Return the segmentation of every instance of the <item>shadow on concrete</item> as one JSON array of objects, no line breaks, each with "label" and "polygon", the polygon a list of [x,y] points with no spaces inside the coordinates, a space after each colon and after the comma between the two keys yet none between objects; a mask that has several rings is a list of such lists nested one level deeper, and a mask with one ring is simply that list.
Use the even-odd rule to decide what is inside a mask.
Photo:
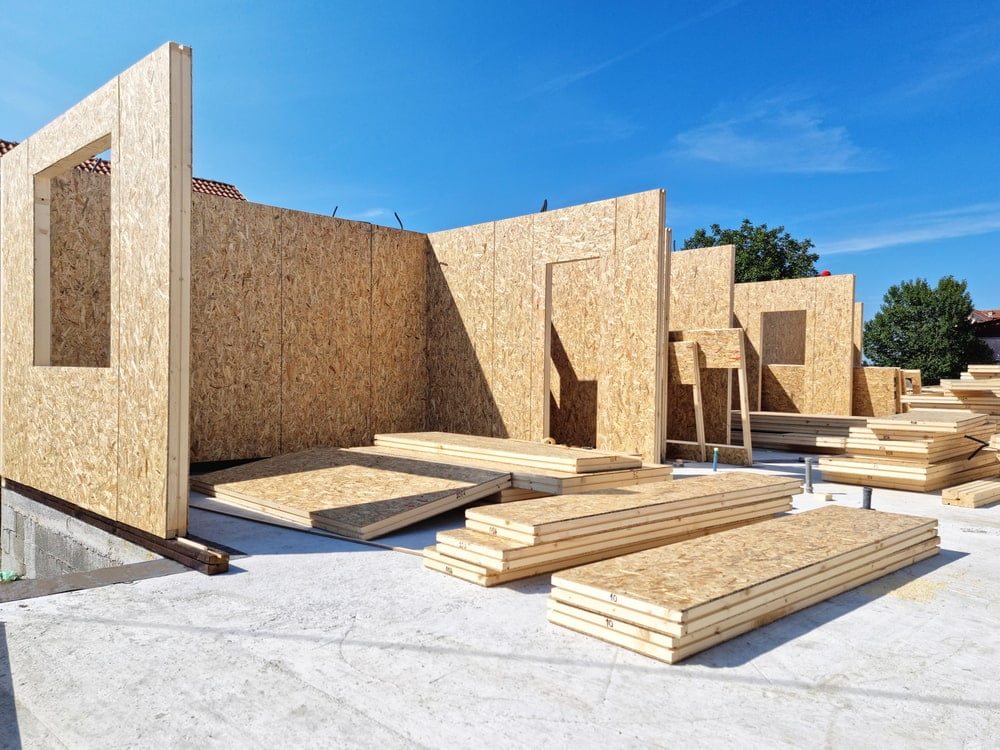
[{"label": "shadow on concrete", "polygon": [[719,668],[729,668],[742,665],[763,654],[896,590],[922,576],[965,557],[968,553],[942,549],[938,555],[884,576],[793,613],[773,622],[692,656],[676,665],[682,667],[686,665]]},{"label": "shadow on concrete", "polygon": [[16,711],[11,664],[7,644],[5,624],[0,621],[0,750],[21,750],[22,746]]}]

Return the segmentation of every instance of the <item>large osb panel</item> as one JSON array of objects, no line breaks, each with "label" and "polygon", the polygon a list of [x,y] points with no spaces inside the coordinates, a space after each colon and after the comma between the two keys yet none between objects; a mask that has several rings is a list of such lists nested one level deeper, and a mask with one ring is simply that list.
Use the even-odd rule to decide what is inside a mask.
[{"label": "large osb panel", "polygon": [[371,249],[372,283],[372,300],[371,366],[372,370],[371,433],[419,431],[425,429],[427,386],[427,371],[425,366],[426,334],[426,293],[428,242],[426,235],[373,225]]},{"label": "large osb panel", "polygon": [[[731,245],[692,249],[671,253],[669,287],[670,295],[669,330],[673,330],[729,328],[732,324],[735,263],[735,247]],[[701,376],[706,441],[716,443],[729,443],[729,409],[732,387],[732,372],[728,370],[706,370]],[[667,398],[669,404],[667,420],[668,438],[674,440],[695,440],[694,404],[690,386],[671,382]]]},{"label": "large osb panel", "polygon": [[864,303],[860,302],[856,302],[854,307],[853,360],[854,367],[861,367],[863,362],[863,343]]},{"label": "large osb panel", "polygon": [[282,275],[282,453],[289,453],[316,446],[368,445],[371,441],[371,297],[371,225],[285,210],[281,215]]},{"label": "large osb panel", "polygon": [[[3,267],[2,312],[3,358],[3,475],[101,514],[161,536],[172,536],[186,528],[187,468],[187,303],[190,167],[190,50],[168,43],[30,138],[3,159]],[[111,310],[110,368],[33,366],[35,276],[33,265],[33,179],[51,177],[78,162],[83,151],[108,137],[117,161],[111,180],[110,306]]]},{"label": "large osb panel", "polygon": [[890,367],[856,367],[853,371],[853,393],[852,397],[853,415],[857,416],[876,417],[888,416],[897,413],[897,393],[899,369]]},{"label": "large osb panel", "polygon": [[273,456],[281,451],[281,256],[278,247],[281,210],[254,203],[196,194],[192,205],[191,360],[190,416],[192,462]]},{"label": "large osb panel", "polygon": [[592,260],[553,264],[552,270],[550,390],[550,417],[549,434],[557,443],[585,447],[597,447],[597,416],[600,397],[598,386],[602,362],[600,334],[603,296],[600,289],[591,282],[597,275],[600,260]]},{"label": "large osb panel", "polygon": [[665,446],[665,426],[662,419],[666,396],[666,331],[660,322],[668,319],[669,296],[666,288],[670,259],[664,245],[665,195],[661,189],[615,199],[615,251],[611,257],[602,257],[601,285],[607,290],[602,346],[603,372],[598,385],[601,398],[598,416],[598,448],[623,450],[640,454],[647,460],[658,460]]},{"label": "large osb panel", "polygon": [[432,251],[428,256],[428,332],[427,361],[429,382],[428,427],[442,431],[488,436],[493,434],[497,420],[496,408],[491,391],[494,343],[494,224],[490,223],[429,234]]},{"label": "large osb panel", "polygon": [[105,175],[92,174],[71,168],[67,173],[52,180],[50,215],[51,309],[51,364],[55,366],[102,367],[110,361],[111,319],[110,238],[110,182]]},{"label": "large osb panel", "polygon": [[747,333],[747,360],[751,406],[753,410],[760,410],[760,372],[763,341],[762,320],[764,313],[795,311],[807,311],[803,412],[848,415],[851,409],[854,301],[854,275],[836,276],[735,284],[734,311],[738,323]]}]

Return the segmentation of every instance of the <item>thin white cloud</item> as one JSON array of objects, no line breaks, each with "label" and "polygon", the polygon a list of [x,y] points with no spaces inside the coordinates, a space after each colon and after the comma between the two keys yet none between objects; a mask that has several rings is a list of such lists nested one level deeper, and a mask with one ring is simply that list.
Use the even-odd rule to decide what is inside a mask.
[{"label": "thin white cloud", "polygon": [[888,226],[873,232],[828,243],[817,243],[817,249],[823,256],[877,250],[891,247],[1000,232],[1000,203],[981,203],[957,208],[906,217]]},{"label": "thin white cloud", "polygon": [[741,168],[786,173],[846,173],[879,170],[875,155],[853,144],[846,127],[825,124],[821,117],[811,109],[792,106],[788,99],[768,99],[749,106],[734,104],[726,109],[740,112],[681,133],[675,137],[674,155]]},{"label": "thin white cloud", "polygon": [[668,35],[682,30],[718,15],[742,3],[744,0],[723,0],[694,15],[669,26],[637,45],[605,60],[554,77],[528,91],[523,99],[562,90],[582,80],[594,75],[627,59],[658,42]]},{"label": "thin white cloud", "polygon": [[363,211],[358,215],[363,219],[376,219],[388,215],[390,211],[384,208],[371,208]]}]

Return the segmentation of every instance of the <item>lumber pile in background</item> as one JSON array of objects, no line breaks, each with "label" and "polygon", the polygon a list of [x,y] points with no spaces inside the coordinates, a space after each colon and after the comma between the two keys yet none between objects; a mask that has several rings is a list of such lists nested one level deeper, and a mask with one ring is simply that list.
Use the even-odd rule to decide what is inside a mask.
[{"label": "lumber pile in background", "polygon": [[848,456],[821,456],[819,464],[824,480],[849,484],[871,485],[885,488],[926,492],[969,481],[1000,475],[1000,466],[993,455],[982,451],[970,459],[978,445],[965,436],[986,441],[997,429],[996,421],[987,415],[968,412],[936,410],[918,410],[885,417],[868,419],[865,428],[852,428],[846,443]]},{"label": "lumber pile in background", "polygon": [[[846,451],[846,439],[852,427],[864,427],[866,417],[830,415],[818,415],[759,411],[749,413],[753,444],[759,448],[796,452],[838,454]],[[732,427],[735,441],[740,439],[740,421],[737,412],[732,411]]]},{"label": "lumber pile in background", "polygon": [[471,508],[466,511],[466,527],[437,534],[437,544],[424,550],[425,567],[482,585],[489,586],[677,541],[774,516],[791,509],[791,496],[801,491],[799,479],[748,472],[727,472],[607,492],[593,492]]},{"label": "lumber pile in background", "polygon": [[936,520],[839,506],[830,506],[567,570],[552,576],[548,621],[669,663],[676,662],[700,651],[934,555],[940,551]]},{"label": "lumber pile in background", "polygon": [[922,389],[918,392],[902,396],[902,402],[908,409],[941,409],[968,410],[1000,417],[1000,365],[971,365],[956,379],[942,380],[938,387]]},{"label": "lumber pile in background", "polygon": [[942,493],[942,503],[961,507],[976,508],[1000,502],[1000,480],[977,480],[945,489]]}]

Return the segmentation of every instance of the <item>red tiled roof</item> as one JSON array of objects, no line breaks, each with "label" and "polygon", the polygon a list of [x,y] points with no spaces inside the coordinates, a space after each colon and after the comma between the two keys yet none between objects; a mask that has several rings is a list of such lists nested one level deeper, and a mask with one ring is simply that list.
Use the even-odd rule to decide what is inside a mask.
[{"label": "red tiled roof", "polygon": [[995,309],[993,310],[973,310],[970,316],[971,321],[975,324],[993,321],[994,320],[1000,320],[1000,309]]},{"label": "red tiled roof", "polygon": [[[245,201],[246,199],[235,185],[227,183],[195,177],[192,180],[192,191],[200,193]],[[111,171],[111,163],[107,160],[96,158],[90,158],[75,168],[85,171],[109,175]],[[0,157],[15,147],[18,143],[0,139]]]}]

